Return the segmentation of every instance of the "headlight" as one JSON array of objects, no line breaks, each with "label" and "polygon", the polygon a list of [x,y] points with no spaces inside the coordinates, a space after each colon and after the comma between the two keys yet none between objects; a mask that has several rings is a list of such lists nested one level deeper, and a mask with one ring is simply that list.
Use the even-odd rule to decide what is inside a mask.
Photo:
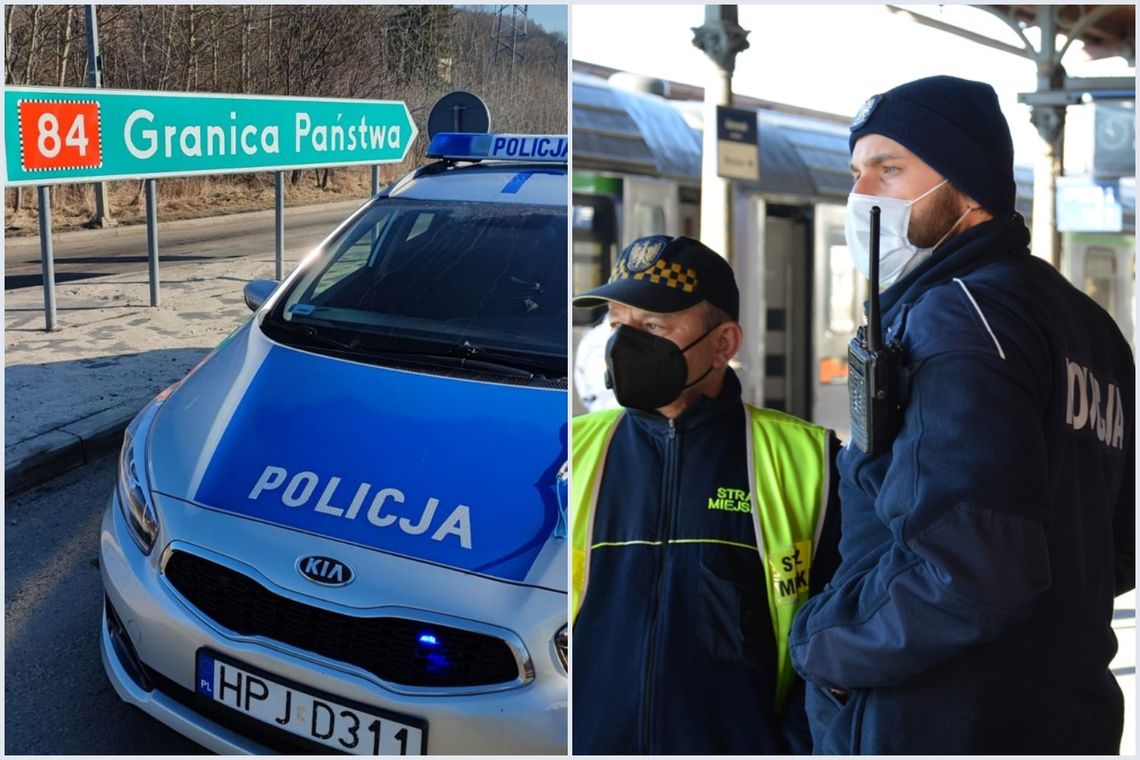
[{"label": "headlight", "polygon": [[168,388],[141,410],[127,427],[120,455],[117,489],[118,502],[129,527],[131,535],[144,554],[149,554],[154,545],[158,530],[157,515],[150,491],[146,453],[146,446],[151,424],[158,409],[172,389]]},{"label": "headlight", "polygon": [[568,626],[564,625],[555,635],[553,641],[555,650],[564,672],[568,672]]}]

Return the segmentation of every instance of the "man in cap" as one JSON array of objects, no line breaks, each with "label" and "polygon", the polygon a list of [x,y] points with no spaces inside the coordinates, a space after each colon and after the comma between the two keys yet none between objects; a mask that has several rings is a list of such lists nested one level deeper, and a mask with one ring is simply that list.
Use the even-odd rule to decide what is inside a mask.
[{"label": "man in cap", "polygon": [[639,239],[623,251],[608,283],[574,298],[577,306],[609,305],[613,332],[606,346],[607,381],[623,408],[580,416],[573,421],[571,491],[574,722],[573,751],[577,754],[779,754],[807,752],[811,747],[803,707],[803,685],[792,672],[785,644],[792,616],[800,604],[826,581],[837,562],[837,515],[827,507],[834,496],[831,462],[838,445],[829,431],[783,414],[743,404],[739,381],[728,363],[740,347],[739,296],[732,269],[725,260],[697,240],[654,236]]},{"label": "man in cap", "polygon": [[789,639],[793,663],[807,683],[807,708],[817,752],[829,754],[1117,754],[1124,706],[1109,666],[1117,646],[1111,627],[1114,597],[1134,586],[1134,364],[1129,346],[1107,313],[1030,252],[1028,229],[1015,209],[1012,138],[991,86],[941,75],[911,82],[869,99],[850,126],[851,169],[856,182],[848,202],[847,241],[857,267],[866,274],[870,248],[867,215],[871,206],[881,207],[882,311],[888,350],[897,356],[897,396],[887,403],[902,409],[898,434],[877,452],[846,445],[839,457],[843,517],[840,566],[827,589],[803,605]]}]

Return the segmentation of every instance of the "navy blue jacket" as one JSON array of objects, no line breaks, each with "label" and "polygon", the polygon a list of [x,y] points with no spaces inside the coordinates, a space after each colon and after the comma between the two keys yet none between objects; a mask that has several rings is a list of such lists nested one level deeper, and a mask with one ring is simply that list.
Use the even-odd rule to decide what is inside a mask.
[{"label": "navy blue jacket", "polygon": [[[1134,585],[1134,364],[1129,346],[1107,314],[1046,263],[1028,254],[1028,233],[1020,216],[1008,215],[970,229],[941,247],[935,255],[883,294],[884,323],[906,351],[900,381],[905,408],[903,425],[889,452],[871,458],[849,444],[839,455],[843,517],[840,566],[827,589],[806,603],[796,616],[790,639],[794,666],[808,682],[806,704],[818,753],[991,754],[1117,754],[1122,726],[1122,695],[1107,667],[1117,648],[1110,626],[1114,597]],[[850,692],[837,697],[828,687]]]},{"label": "navy blue jacket", "polygon": [[[588,589],[573,630],[573,750],[575,754],[781,754],[810,752],[801,681],[797,680],[782,720],[775,711],[776,647],[747,495],[753,490],[746,463],[745,422],[739,382],[730,369],[722,392],[715,400],[704,396],[671,423],[659,414],[628,410],[618,424],[607,457],[595,517]],[[837,562],[836,478],[831,477],[831,501],[809,579],[815,591],[829,578]]]}]

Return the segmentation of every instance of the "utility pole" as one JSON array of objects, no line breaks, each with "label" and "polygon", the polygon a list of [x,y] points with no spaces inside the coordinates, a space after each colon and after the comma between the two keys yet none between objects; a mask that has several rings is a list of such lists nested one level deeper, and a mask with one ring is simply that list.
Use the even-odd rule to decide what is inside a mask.
[{"label": "utility pole", "polygon": [[700,225],[702,242],[732,262],[732,203],[730,182],[720,177],[718,170],[718,124],[717,107],[732,105],[732,79],[737,54],[748,48],[747,32],[738,25],[738,9],[736,5],[707,5],[705,9],[705,24],[691,29],[694,34],[693,45],[707,54],[709,61],[704,96]]},{"label": "utility pole", "polygon": [[[498,5],[492,34],[493,38],[492,62],[497,64],[500,48],[510,57],[510,76],[513,82],[516,57],[521,61],[525,60],[523,49],[528,38],[528,5]],[[510,14],[509,20],[507,16],[508,10]]]},{"label": "utility pole", "polygon": [[[102,88],[101,59],[99,52],[97,22],[94,5],[88,4],[85,8],[86,29],[87,35],[88,79],[87,85],[91,88]],[[93,227],[108,227],[115,226],[115,221],[110,217],[106,200],[106,182],[98,182],[93,184],[95,199],[95,214],[86,226]]]},{"label": "utility pole", "polygon": [[[1042,141],[1040,153],[1035,157],[1034,174],[1034,198],[1031,237],[1031,251],[1060,270],[1061,236],[1056,225],[1056,177],[1063,175],[1064,133],[1066,110],[1065,105],[1037,104],[1031,106],[1031,121],[1037,129]],[[1040,49],[1036,59],[1038,92],[1049,92],[1063,88],[1065,72],[1056,49],[1056,20],[1052,8],[1038,7],[1038,21],[1041,33]]]}]

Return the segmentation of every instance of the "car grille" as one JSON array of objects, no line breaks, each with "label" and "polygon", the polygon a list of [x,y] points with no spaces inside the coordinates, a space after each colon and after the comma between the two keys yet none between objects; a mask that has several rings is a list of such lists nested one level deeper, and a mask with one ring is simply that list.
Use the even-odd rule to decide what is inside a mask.
[{"label": "car grille", "polygon": [[520,678],[519,665],[509,645],[500,638],[461,629],[397,617],[356,617],[314,607],[276,594],[248,576],[191,553],[172,551],[163,572],[173,587],[206,616],[239,635],[265,637],[339,661],[357,665],[389,683],[419,687],[474,687],[508,683]]}]

